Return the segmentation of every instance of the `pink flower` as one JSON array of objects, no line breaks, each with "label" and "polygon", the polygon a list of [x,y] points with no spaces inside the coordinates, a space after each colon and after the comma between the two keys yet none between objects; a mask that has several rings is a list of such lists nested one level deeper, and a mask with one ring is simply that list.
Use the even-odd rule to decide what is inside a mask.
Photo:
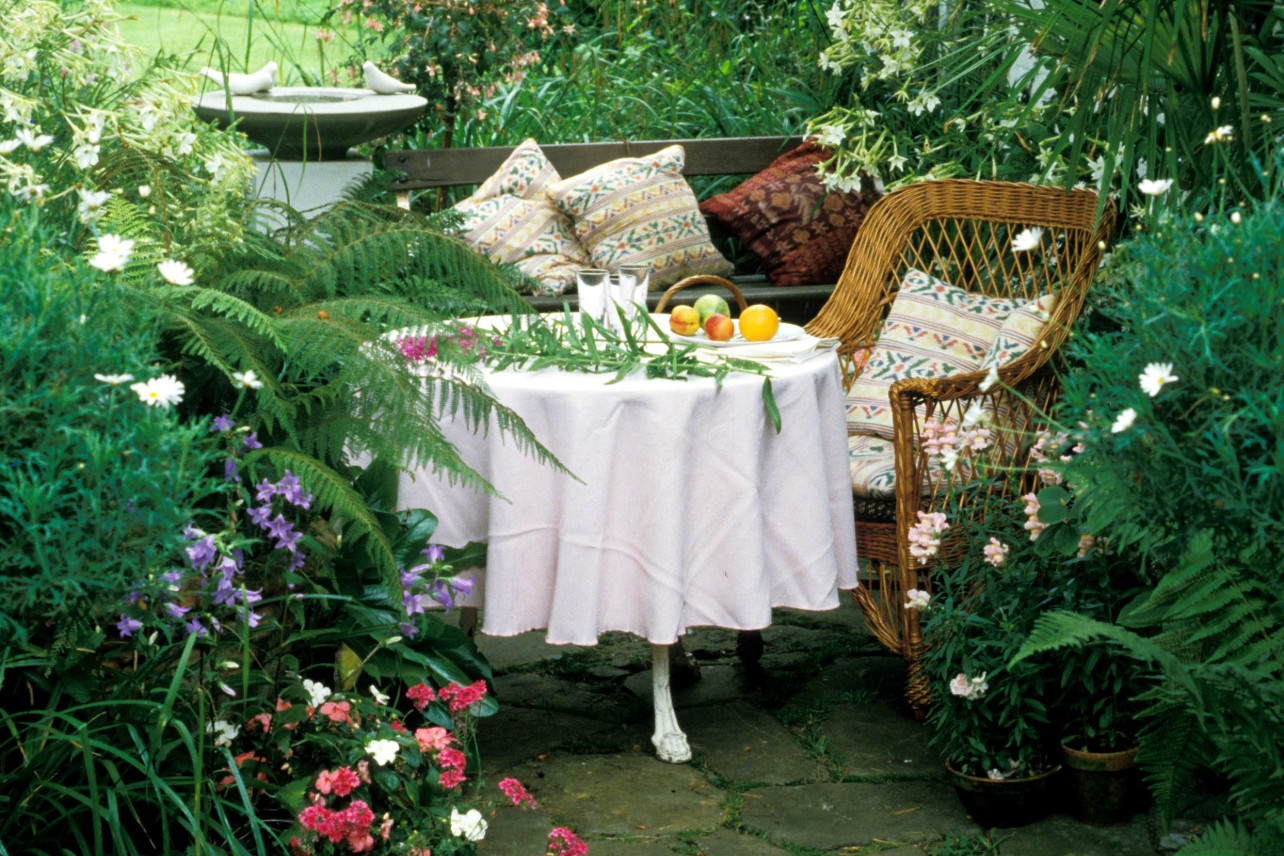
[{"label": "pink flower", "polygon": [[588,856],[588,845],[573,832],[566,827],[556,827],[551,830],[548,836],[548,848],[546,856]]},{"label": "pink flower", "polygon": [[408,362],[415,363],[421,362],[426,359],[430,359],[438,355],[436,337],[428,338],[421,336],[415,337],[405,337],[397,341],[398,349]]},{"label": "pink flower", "polygon": [[467,710],[474,704],[478,703],[485,697],[487,690],[485,680],[479,680],[465,687],[452,682],[438,692],[438,698],[448,703],[451,713],[457,713]]},{"label": "pink flower", "polygon": [[521,783],[514,778],[506,778],[498,781],[498,787],[510,800],[515,807],[524,807],[535,810],[537,804],[533,797]]},{"label": "pink flower", "polygon": [[959,673],[950,683],[949,687],[952,695],[963,698],[970,701],[982,698],[988,690],[987,673],[982,673],[979,677],[968,678],[965,673]]},{"label": "pink flower", "polygon": [[333,702],[335,701],[327,701],[322,704],[319,711],[322,715],[337,723],[354,724],[350,714],[351,706],[349,702],[345,701]]},{"label": "pink flower", "polygon": [[444,748],[438,754],[437,761],[440,766],[445,769],[452,769],[463,770],[466,765],[466,757],[463,752],[455,748]]},{"label": "pink flower", "polygon": [[416,709],[421,710],[425,709],[431,702],[435,700],[436,696],[431,687],[421,683],[408,689],[406,695],[413,703]]},{"label": "pink flower", "polygon": [[1048,526],[1037,519],[1040,506],[1039,499],[1035,493],[1029,493],[1021,497],[1026,503],[1024,511],[1027,517],[1024,527],[1030,534],[1030,540],[1035,542],[1040,535]]},{"label": "pink flower", "polygon": [[329,795],[332,791],[337,796],[348,796],[361,782],[357,774],[350,767],[342,767],[334,771],[324,770],[318,775],[315,787],[318,792]]},{"label": "pink flower", "polygon": [[989,542],[983,549],[986,562],[996,567],[1002,566],[1005,562],[1009,551],[1009,546],[1001,542],[996,537],[990,537]]},{"label": "pink flower", "polygon": [[264,712],[251,717],[247,722],[245,727],[247,732],[254,731],[257,725],[258,729],[266,733],[270,730],[272,721],[272,714]]},{"label": "pink flower", "polygon": [[439,784],[446,789],[452,789],[457,787],[465,781],[465,775],[459,770],[449,769],[440,773],[439,778]]},{"label": "pink flower", "polygon": [[926,565],[928,560],[939,552],[940,542],[939,536],[949,528],[946,516],[940,512],[927,513],[918,511],[918,522],[908,531],[909,549],[911,555],[917,558],[920,565]]},{"label": "pink flower", "polygon": [[454,741],[453,736],[446,729],[436,726],[425,728],[420,728],[416,730],[414,735],[422,752],[439,751],[450,747]]}]

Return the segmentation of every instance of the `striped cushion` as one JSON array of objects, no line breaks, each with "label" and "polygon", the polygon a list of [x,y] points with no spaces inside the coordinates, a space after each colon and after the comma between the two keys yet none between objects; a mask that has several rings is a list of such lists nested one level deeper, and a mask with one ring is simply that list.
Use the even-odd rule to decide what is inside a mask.
[{"label": "striped cushion", "polygon": [[1026,353],[1041,334],[1058,300],[1057,294],[1046,294],[1016,308],[1004,322],[979,369],[987,370],[992,366],[1004,366]]},{"label": "striped cushion", "polygon": [[663,288],[689,275],[704,274],[729,275],[734,268],[711,244],[707,226],[699,211],[694,194],[683,177],[684,149],[676,144],[647,157],[616,159],[551,185],[550,194],[556,207],[573,221],[576,234],[595,267],[613,269],[626,264],[648,265],[651,269],[650,287]]},{"label": "striped cushion", "polygon": [[484,182],[473,195],[453,207],[462,217],[461,238],[484,253],[497,263],[514,265],[537,282],[532,291],[541,295],[559,295],[575,283],[575,270],[590,265],[571,223],[552,203],[546,190],[560,178],[534,140],[527,140],[515,149],[498,171]]},{"label": "striped cushion", "polygon": [[873,435],[853,435],[848,436],[850,474],[853,494],[860,498],[889,500],[895,497],[895,464],[893,444],[890,440]]},{"label": "striped cushion", "polygon": [[941,377],[956,373],[978,370],[1003,323],[1021,302],[974,294],[952,286],[920,271],[912,270],[906,274],[866,366],[849,389],[846,402],[848,433],[872,434],[888,438],[893,436],[889,391],[893,382],[910,377]]}]

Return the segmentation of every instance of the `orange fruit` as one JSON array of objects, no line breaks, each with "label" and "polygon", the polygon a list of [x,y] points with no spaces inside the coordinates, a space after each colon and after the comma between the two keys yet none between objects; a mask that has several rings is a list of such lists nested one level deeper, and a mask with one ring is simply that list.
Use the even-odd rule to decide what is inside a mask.
[{"label": "orange fruit", "polygon": [[739,322],[739,332],[748,341],[767,341],[773,338],[778,331],[780,322],[777,314],[771,307],[761,304],[747,306],[740,315]]}]

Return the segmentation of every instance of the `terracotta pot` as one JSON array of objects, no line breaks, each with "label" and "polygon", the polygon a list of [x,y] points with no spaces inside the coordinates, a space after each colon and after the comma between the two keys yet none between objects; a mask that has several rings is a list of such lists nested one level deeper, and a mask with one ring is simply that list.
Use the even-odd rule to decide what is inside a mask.
[{"label": "terracotta pot", "polygon": [[1077,820],[1096,825],[1108,825],[1126,823],[1142,805],[1145,793],[1135,761],[1137,751],[1135,747],[1122,751],[1101,753],[1082,751],[1063,745],[1063,758],[1068,774],[1072,809]]},{"label": "terracotta pot", "polygon": [[946,766],[960,800],[973,819],[983,827],[1003,826],[1008,827],[1025,825],[1040,819],[1048,814],[1053,805],[1060,766],[1032,776],[1023,778],[991,779],[968,775],[960,772],[947,761]]}]

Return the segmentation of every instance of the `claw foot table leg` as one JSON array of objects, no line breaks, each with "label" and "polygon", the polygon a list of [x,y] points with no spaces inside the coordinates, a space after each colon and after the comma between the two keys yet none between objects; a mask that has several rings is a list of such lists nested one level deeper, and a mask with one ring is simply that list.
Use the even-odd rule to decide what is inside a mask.
[{"label": "claw foot table leg", "polygon": [[660,760],[671,763],[685,763],[691,759],[691,753],[686,736],[679,726],[673,706],[670,690],[670,666],[668,645],[652,645],[655,730],[652,740]]}]

